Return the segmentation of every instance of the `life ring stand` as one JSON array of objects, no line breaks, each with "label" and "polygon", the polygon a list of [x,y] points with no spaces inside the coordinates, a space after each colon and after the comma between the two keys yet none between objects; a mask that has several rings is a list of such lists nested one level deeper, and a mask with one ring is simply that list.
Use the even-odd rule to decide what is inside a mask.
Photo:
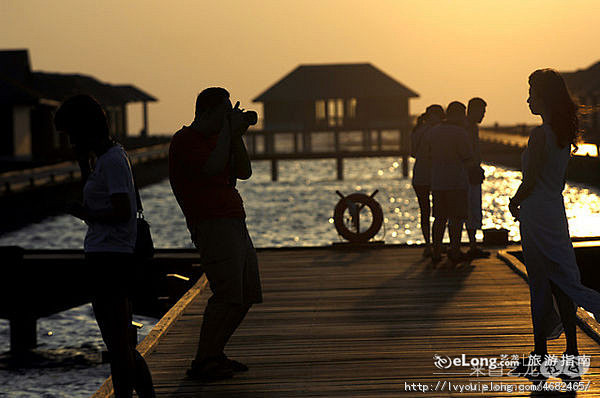
[{"label": "life ring stand", "polygon": [[[370,196],[362,193],[353,193],[347,196],[338,191],[335,192],[341,197],[340,201],[336,204],[334,211],[334,225],[338,233],[347,240],[352,243],[365,243],[374,237],[379,231],[383,223],[383,211],[380,204],[373,198],[379,190],[375,190]],[[370,209],[372,216],[372,222],[368,229],[362,232],[358,231],[360,210],[366,206]],[[344,213],[348,209],[356,209],[354,216],[351,211],[353,221],[357,227],[357,232],[351,231],[344,223],[343,217]]]}]

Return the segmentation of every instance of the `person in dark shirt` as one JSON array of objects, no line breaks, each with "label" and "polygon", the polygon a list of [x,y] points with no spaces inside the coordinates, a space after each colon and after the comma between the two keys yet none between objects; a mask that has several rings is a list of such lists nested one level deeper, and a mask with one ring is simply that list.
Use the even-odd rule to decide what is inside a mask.
[{"label": "person in dark shirt", "polygon": [[483,99],[476,97],[469,100],[467,111],[466,126],[472,146],[474,158],[473,162],[474,170],[481,178],[469,182],[468,189],[468,196],[469,210],[468,217],[465,223],[470,245],[470,249],[466,254],[471,258],[485,258],[490,256],[490,252],[482,250],[477,246],[476,231],[482,228],[482,195],[481,184],[483,183],[484,173],[481,167],[481,153],[479,143],[479,126],[485,114],[487,104]]},{"label": "person in dark shirt", "polygon": [[252,173],[251,166],[242,136],[249,126],[238,107],[239,102],[233,108],[226,89],[215,87],[204,89],[197,97],[195,117],[190,126],[183,126],[172,138],[169,151],[169,176],[172,189],[185,217],[192,240],[200,254],[201,263],[213,293],[206,306],[196,355],[187,373],[190,377],[208,381],[232,377],[234,371],[243,371],[248,369],[244,364],[228,358],[223,351],[225,346],[253,304],[262,302],[262,291],[256,253],[247,229],[242,198],[235,187],[236,179],[249,179]]}]

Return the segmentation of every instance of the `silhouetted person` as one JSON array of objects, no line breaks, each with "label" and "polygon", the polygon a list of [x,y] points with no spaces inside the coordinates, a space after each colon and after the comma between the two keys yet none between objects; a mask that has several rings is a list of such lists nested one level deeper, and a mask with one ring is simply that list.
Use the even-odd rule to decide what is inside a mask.
[{"label": "silhouetted person", "polygon": [[248,126],[237,107],[232,108],[228,93],[224,88],[206,88],[199,94],[196,101],[195,119],[190,126],[184,126],[172,137],[169,158],[170,181],[173,191],[186,219],[191,238],[199,251],[202,265],[213,293],[205,309],[196,356],[188,372],[188,376],[206,381],[231,377],[234,371],[248,370],[245,365],[230,359],[224,354],[224,347],[247,313],[252,304],[262,302],[262,292],[256,253],[246,227],[244,210],[241,197],[235,187],[236,178],[247,180],[251,175],[251,166],[242,137]]},{"label": "silhouetted person", "polygon": [[428,132],[432,127],[440,123],[445,116],[443,108],[439,105],[431,105],[426,110],[426,112],[419,116],[417,123],[411,134],[411,155],[416,159],[413,168],[412,184],[418,200],[420,211],[420,221],[422,233],[425,241],[425,247],[423,253],[423,257],[431,257],[430,222],[430,216],[431,204],[430,200],[431,188],[431,167],[430,146]]},{"label": "silhouetted person", "polygon": [[[67,99],[55,113],[55,129],[66,133],[79,161],[84,181],[83,204],[71,204],[67,211],[86,222],[88,229],[84,243],[85,258],[93,279],[82,283],[90,284],[93,295],[92,303],[97,322],[110,356],[112,380],[116,397],[131,397],[134,388],[140,397],[154,397],[151,374],[143,358],[135,348],[130,337],[132,332],[132,317],[129,294],[133,281],[135,259],[133,254],[136,240],[136,195],[130,166],[124,149],[110,138],[107,118],[102,108],[91,96],[79,95]],[[90,159],[91,154],[95,159],[93,167]]]},{"label": "silhouetted person", "polygon": [[450,250],[447,256],[454,262],[465,260],[465,256],[460,249],[460,241],[463,221],[468,217],[468,185],[467,168],[472,164],[473,158],[472,148],[465,129],[466,107],[461,102],[453,102],[448,105],[446,112],[446,120],[431,129],[429,135],[432,162],[431,175],[431,186],[433,194],[433,213],[434,217],[433,230],[433,247],[432,260],[437,263],[441,258],[441,248],[444,231],[447,223],[450,237]]},{"label": "silhouetted person", "polygon": [[474,97],[468,103],[466,125],[473,151],[474,160],[469,172],[471,176],[468,186],[468,198],[469,208],[468,217],[466,221],[466,227],[470,245],[470,249],[467,253],[468,258],[482,258],[489,257],[490,253],[481,249],[477,245],[476,234],[477,230],[482,228],[482,194],[481,187],[484,177],[484,172],[481,166],[481,154],[479,142],[479,125],[484,117],[487,105],[485,101],[478,97]]},{"label": "silhouetted person", "polygon": [[[600,321],[600,293],[583,285],[570,237],[562,193],[571,150],[571,145],[575,143],[578,132],[577,108],[570,96],[562,78],[555,70],[543,69],[534,71],[529,77],[529,97],[527,101],[532,114],[541,116],[542,124],[531,131],[528,144],[522,155],[523,180],[509,205],[510,212],[519,221],[523,254],[529,280],[532,320],[535,346],[532,354],[544,356],[547,352],[547,340],[558,338],[564,329],[567,343],[565,354],[578,356],[575,319],[576,310],[578,305],[593,313],[595,318]],[[558,305],[558,313],[553,303],[553,294]],[[568,379],[564,373],[561,378]]]}]

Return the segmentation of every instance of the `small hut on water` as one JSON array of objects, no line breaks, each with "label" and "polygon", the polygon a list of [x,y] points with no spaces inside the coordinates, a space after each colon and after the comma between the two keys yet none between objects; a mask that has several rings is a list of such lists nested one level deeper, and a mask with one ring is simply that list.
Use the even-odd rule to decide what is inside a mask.
[{"label": "small hut on water", "polygon": [[338,64],[300,65],[257,97],[252,101],[263,103],[263,130],[314,131],[337,129],[342,130],[389,129],[405,128],[410,124],[409,113],[409,99],[419,95],[368,62],[358,64]]},{"label": "small hut on water", "polygon": [[59,136],[53,128],[52,117],[53,113],[63,100],[75,94],[88,94],[96,98],[106,110],[110,125],[111,134],[121,139],[127,137],[127,103],[142,103],[143,131],[148,132],[148,121],[147,102],[157,102],[156,98],[132,85],[114,85],[102,82],[90,76],[78,74],[62,74],[31,71],[28,50],[0,50],[0,160],[7,162],[17,161],[48,160],[61,157],[68,151],[68,144],[65,137]]}]

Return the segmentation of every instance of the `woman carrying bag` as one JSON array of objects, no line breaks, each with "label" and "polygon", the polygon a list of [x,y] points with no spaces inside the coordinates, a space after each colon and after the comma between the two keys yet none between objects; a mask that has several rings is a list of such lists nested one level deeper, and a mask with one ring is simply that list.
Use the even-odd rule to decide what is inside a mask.
[{"label": "woman carrying bag", "polygon": [[[86,222],[88,229],[84,243],[85,257],[91,280],[81,282],[90,284],[93,294],[92,305],[104,341],[109,351],[113,384],[116,397],[131,397],[134,388],[140,398],[155,397],[151,375],[145,361],[132,344],[131,333],[132,316],[129,296],[134,274],[137,231],[136,210],[136,191],[129,162],[124,149],[110,138],[107,118],[101,106],[91,96],[77,95],[66,100],[55,114],[55,128],[67,134],[80,165],[83,182],[83,204],[68,205],[68,213]],[[92,157],[96,161],[91,164]]]}]

